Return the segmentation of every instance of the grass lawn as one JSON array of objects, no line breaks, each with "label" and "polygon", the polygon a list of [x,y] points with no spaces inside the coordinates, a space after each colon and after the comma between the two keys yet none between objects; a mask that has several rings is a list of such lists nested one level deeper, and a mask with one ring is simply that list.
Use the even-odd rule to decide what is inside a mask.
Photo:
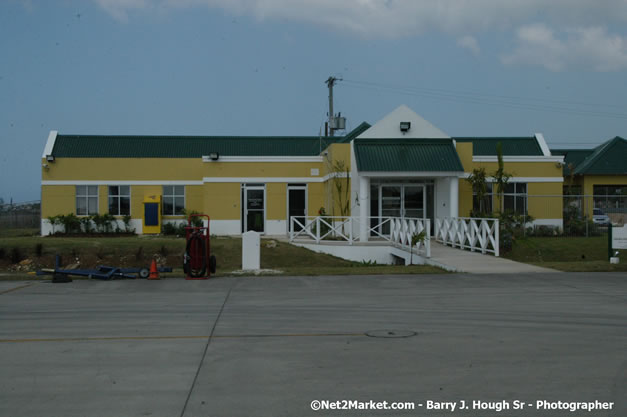
[{"label": "grass lawn", "polygon": [[597,237],[529,237],[516,240],[512,251],[501,256],[520,262],[530,263],[540,266],[571,272],[578,271],[586,272],[601,271],[627,271],[627,251],[624,250],[620,252],[621,263],[617,265],[610,264],[607,258],[607,236]]},{"label": "grass lawn", "polygon": [[39,236],[39,228],[23,228],[15,229],[0,227],[0,238],[5,237],[18,237],[35,236]]},{"label": "grass lawn", "polygon": [[[15,236],[0,238],[0,278],[7,279],[18,277],[34,277],[23,272],[9,274],[15,267],[15,259],[32,259],[35,268],[53,268],[55,254],[61,255],[63,265],[80,262],[80,268],[92,268],[98,265],[106,265],[130,267],[148,266],[153,258],[157,258],[159,263],[175,268],[174,276],[183,276],[182,259],[185,248],[185,238],[165,236],[91,237],[60,237]],[[441,269],[429,266],[373,266],[345,260],[328,255],[317,253],[279,241],[274,249],[267,247],[268,240],[262,238],[261,259],[261,269],[270,269],[282,271],[283,275],[320,275],[444,273]],[[212,237],[211,242],[212,254],[216,255],[218,266],[216,276],[226,276],[241,268],[241,239],[230,237]]]}]

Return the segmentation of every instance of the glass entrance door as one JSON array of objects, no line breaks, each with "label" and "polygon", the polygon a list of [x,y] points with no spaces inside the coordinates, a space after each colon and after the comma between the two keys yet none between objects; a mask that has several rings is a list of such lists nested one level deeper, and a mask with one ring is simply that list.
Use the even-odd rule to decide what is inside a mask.
[{"label": "glass entrance door", "polygon": [[395,185],[386,185],[380,185],[380,217],[423,218],[425,218],[425,189],[424,185],[401,184]]},{"label": "glass entrance door", "polygon": [[381,205],[380,212],[382,217],[401,217],[402,213],[402,185],[381,185],[380,196]]},{"label": "glass entrance door", "polygon": [[243,185],[242,190],[243,203],[242,206],[243,210],[242,223],[242,232],[253,231],[264,233],[265,229],[265,187],[262,185]]},{"label": "glass entrance door", "polygon": [[405,185],[403,188],[404,211],[402,217],[407,218],[425,218],[425,205],[424,186]]},{"label": "glass entrance door", "polygon": [[[382,184],[379,190],[379,213],[380,221],[390,217],[405,218],[425,218],[426,197],[424,185],[404,184]],[[389,221],[383,225],[378,233],[387,234],[390,230]]]}]

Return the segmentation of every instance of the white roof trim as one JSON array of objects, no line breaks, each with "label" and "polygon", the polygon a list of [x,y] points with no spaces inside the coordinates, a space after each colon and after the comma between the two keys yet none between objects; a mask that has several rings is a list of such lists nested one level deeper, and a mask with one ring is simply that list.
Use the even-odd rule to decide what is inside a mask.
[{"label": "white roof trim", "polygon": [[542,133],[535,133],[535,136],[537,141],[541,148],[544,155],[545,156],[551,156],[551,153],[548,147],[544,137]]},{"label": "white roof trim", "polygon": [[[503,162],[548,162],[563,163],[564,159],[564,156],[544,156],[537,155],[533,156],[503,156]],[[473,156],[472,161],[475,162],[497,162],[498,160],[497,156]]]},{"label": "white roof trim", "polygon": [[42,156],[42,158],[46,158],[47,156],[51,155],[55,144],[58,132],[59,131],[53,130],[49,132],[49,134]]},{"label": "white roof trim", "polygon": [[202,156],[202,161],[208,163],[233,162],[244,162],[248,163],[253,162],[271,162],[275,163],[296,162],[323,162],[323,156],[219,156],[219,159],[213,160],[208,156]]}]

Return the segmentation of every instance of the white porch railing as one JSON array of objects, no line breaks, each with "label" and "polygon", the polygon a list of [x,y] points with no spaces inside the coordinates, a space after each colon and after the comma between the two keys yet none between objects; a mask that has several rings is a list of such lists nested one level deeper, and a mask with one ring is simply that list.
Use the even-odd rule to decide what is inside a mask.
[{"label": "white porch railing", "polygon": [[492,218],[450,218],[438,218],[435,222],[435,231],[436,241],[453,247],[457,247],[474,251],[480,251],[484,254],[491,253],[498,257],[499,255],[499,220]]},{"label": "white porch railing", "polygon": [[[367,234],[368,238],[381,239],[410,252],[412,237],[424,231],[425,235],[423,242],[418,242],[414,248],[418,254],[423,254],[427,257],[431,257],[431,228],[429,219],[384,217],[365,217]],[[311,239],[318,243],[323,240],[329,240],[346,241],[350,245],[359,240],[359,226],[362,220],[358,217],[351,217],[329,216],[319,217],[309,216],[305,217],[290,217],[290,242],[300,238]]]}]

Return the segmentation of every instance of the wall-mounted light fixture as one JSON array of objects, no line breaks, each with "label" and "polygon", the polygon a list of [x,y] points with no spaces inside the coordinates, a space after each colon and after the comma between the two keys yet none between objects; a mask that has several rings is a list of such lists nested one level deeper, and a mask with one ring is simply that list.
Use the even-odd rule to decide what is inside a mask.
[{"label": "wall-mounted light fixture", "polygon": [[219,158],[219,153],[217,152],[213,152],[209,153],[209,158],[214,161],[218,160]]},{"label": "wall-mounted light fixture", "polygon": [[411,122],[400,122],[400,128],[401,132],[405,133],[406,132],[410,129],[411,125]]},{"label": "wall-mounted light fixture", "polygon": [[47,161],[52,163],[53,162],[55,161],[55,157],[52,155],[47,155],[46,158]]}]

